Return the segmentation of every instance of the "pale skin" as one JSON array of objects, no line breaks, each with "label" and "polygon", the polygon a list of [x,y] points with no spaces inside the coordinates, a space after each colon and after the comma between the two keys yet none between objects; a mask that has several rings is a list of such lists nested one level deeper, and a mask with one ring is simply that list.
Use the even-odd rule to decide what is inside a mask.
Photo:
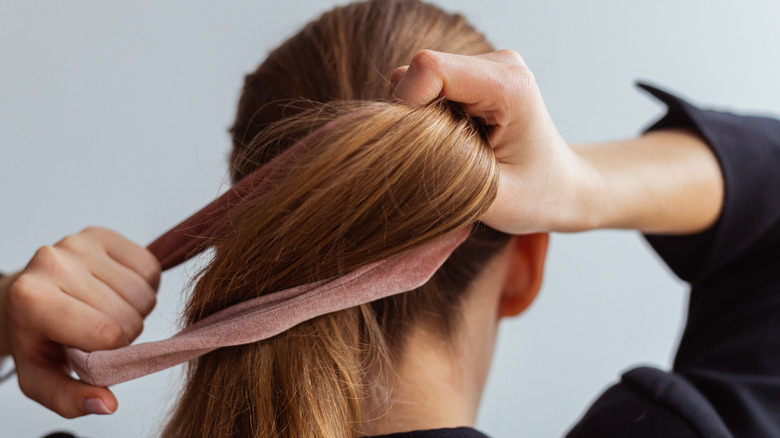
[{"label": "pale skin", "polygon": [[[411,430],[473,425],[492,357],[499,319],[519,314],[529,306],[540,289],[549,232],[567,232],[609,228],[635,229],[645,232],[681,234],[702,231],[716,222],[723,204],[723,181],[718,164],[709,147],[695,134],[682,131],[662,131],[627,140],[571,146],[559,134],[546,109],[532,73],[517,52],[501,51],[473,57],[424,51],[393,73],[394,97],[412,105],[422,105],[441,96],[463,104],[468,112],[491,126],[490,141],[501,164],[499,196],[482,220],[492,227],[516,235],[469,287],[462,310],[464,323],[446,343],[422,323],[411,330],[409,339],[396,370],[398,377],[390,410],[366,421],[366,434],[380,434]],[[107,230],[92,229],[76,235],[77,239],[42,249],[23,271],[0,281],[0,357],[12,353],[19,371],[19,384],[28,396],[65,417],[116,411],[117,401],[107,388],[95,388],[70,378],[63,367],[61,343],[89,351],[117,347],[132,341],[140,331],[142,320],[154,305],[154,292],[159,281],[160,267],[148,251]],[[100,400],[105,410],[96,409],[95,398]]]}]

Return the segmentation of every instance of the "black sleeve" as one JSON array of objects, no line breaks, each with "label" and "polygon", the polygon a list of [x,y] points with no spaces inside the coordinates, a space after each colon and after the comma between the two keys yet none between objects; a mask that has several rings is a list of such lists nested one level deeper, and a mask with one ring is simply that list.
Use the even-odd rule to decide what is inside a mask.
[{"label": "black sleeve", "polygon": [[645,88],[668,105],[669,113],[651,128],[685,127],[696,129],[714,150],[720,164],[725,182],[724,208],[717,223],[707,231],[693,236],[647,236],[647,240],[677,275],[692,285],[686,326],[674,363],[674,371],[685,377],[706,396],[734,435],[748,437],[780,437],[780,122],[769,118],[739,116],[726,113],[701,110],[661,90]]},{"label": "black sleeve", "polygon": [[[646,235],[647,240],[677,276],[690,283],[691,289],[687,322],[675,359],[673,373],[641,367],[624,374],[621,381],[601,395],[569,436],[598,436],[605,422],[612,426],[616,403],[632,406],[636,415],[624,425],[623,433],[636,433],[639,424],[660,425],[682,419],[687,426],[684,436],[780,437],[780,121],[764,117],[750,117],[700,109],[672,95],[652,87],[639,85],[668,106],[667,114],[648,129],[681,128],[691,129],[702,136],[717,156],[725,182],[724,206],[717,223],[701,233],[682,236]],[[638,412],[661,412],[657,422]],[[663,436],[638,434],[632,436]]]}]

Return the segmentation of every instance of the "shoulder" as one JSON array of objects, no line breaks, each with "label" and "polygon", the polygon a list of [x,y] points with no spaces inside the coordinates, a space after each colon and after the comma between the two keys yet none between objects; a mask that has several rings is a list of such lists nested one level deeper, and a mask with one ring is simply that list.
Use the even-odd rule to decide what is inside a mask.
[{"label": "shoulder", "polygon": [[682,438],[706,437],[711,438],[728,438],[732,436],[725,424],[708,400],[689,382],[683,376],[648,367],[640,367],[625,373],[620,382],[607,389],[591,406],[571,431],[567,434],[567,438],[606,437],[620,437],[629,436],[639,438],[673,437]]},{"label": "shoulder", "polygon": [[446,428],[426,430],[411,431],[363,438],[488,438],[486,435],[470,427],[458,427],[454,428]]}]

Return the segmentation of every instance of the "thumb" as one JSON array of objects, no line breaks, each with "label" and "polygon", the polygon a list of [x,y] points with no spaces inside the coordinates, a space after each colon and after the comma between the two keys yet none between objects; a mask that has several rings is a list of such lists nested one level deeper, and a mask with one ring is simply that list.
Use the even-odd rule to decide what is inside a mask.
[{"label": "thumb", "polygon": [[18,383],[21,389],[25,395],[53,411],[66,418],[73,418],[90,414],[98,414],[102,415],[111,414],[117,410],[118,403],[112,392],[106,388],[93,386],[72,378],[67,374],[63,368],[58,369],[39,364],[27,363],[17,364]]}]

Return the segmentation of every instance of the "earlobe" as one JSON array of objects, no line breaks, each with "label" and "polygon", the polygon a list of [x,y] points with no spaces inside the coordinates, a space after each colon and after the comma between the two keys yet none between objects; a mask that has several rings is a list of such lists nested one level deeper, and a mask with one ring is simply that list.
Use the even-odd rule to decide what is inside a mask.
[{"label": "earlobe", "polygon": [[536,297],[541,287],[549,237],[547,233],[514,236],[510,242],[512,254],[509,268],[499,304],[499,317],[510,317],[517,316],[528,308]]}]

